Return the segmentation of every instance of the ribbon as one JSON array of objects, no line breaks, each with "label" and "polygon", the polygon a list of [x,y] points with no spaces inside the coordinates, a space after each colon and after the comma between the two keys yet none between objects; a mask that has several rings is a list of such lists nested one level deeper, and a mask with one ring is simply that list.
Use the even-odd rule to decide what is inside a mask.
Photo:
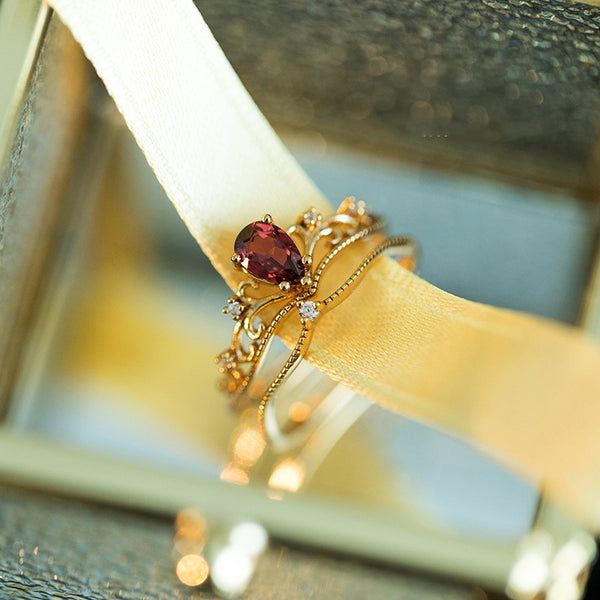
[{"label": "ribbon", "polygon": [[[378,258],[364,275],[362,282],[344,303],[326,315],[315,329],[308,360],[331,377],[388,408],[467,437],[545,489],[549,495],[594,530],[600,523],[600,434],[600,350],[579,331],[544,320],[467,301],[437,289],[391,261]],[[135,0],[49,0],[97,70],[171,201],[213,264],[233,287],[240,278],[230,267],[233,240],[242,226],[269,212],[277,224],[288,226],[310,205],[328,214],[330,206],[282,145],[241,84],[191,0],[141,3]],[[290,327],[281,333],[287,344],[295,341]]]}]

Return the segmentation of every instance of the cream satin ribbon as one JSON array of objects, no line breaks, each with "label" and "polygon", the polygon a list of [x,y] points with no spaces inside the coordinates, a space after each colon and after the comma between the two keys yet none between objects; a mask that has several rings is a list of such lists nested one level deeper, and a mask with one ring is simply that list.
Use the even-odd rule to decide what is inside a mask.
[{"label": "cream satin ribbon", "polygon": [[[469,438],[538,484],[555,499],[594,530],[600,522],[600,351],[578,331],[547,321],[470,302],[444,293],[386,259],[377,260],[347,301],[324,317],[315,331],[309,358],[319,369],[384,406]],[[284,227],[311,205],[328,213],[329,205],[282,145],[237,78],[191,0],[141,2],[134,0],[50,0],[97,70],[168,195],[200,245],[226,280],[234,286],[238,276],[229,268],[233,241],[240,227],[268,212]],[[290,327],[282,332],[287,343],[295,341]]]}]

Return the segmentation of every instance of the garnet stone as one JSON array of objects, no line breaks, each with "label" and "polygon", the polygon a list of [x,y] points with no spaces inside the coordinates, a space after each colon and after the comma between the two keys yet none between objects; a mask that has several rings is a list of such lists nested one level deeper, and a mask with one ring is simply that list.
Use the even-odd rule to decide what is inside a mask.
[{"label": "garnet stone", "polygon": [[251,275],[268,283],[277,284],[287,281],[294,285],[299,283],[305,273],[300,252],[292,239],[285,231],[273,224],[260,221],[256,221],[243,228],[236,238],[234,247],[235,253],[241,257],[240,264]]}]

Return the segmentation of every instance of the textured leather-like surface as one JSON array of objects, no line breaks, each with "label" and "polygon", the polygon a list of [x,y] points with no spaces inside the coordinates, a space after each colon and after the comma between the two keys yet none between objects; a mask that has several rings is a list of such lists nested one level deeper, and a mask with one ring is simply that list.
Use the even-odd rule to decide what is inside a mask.
[{"label": "textured leather-like surface", "polygon": [[25,97],[20,105],[9,154],[5,163],[0,165],[0,356],[3,366],[0,376],[0,395],[12,368],[11,363],[19,354],[26,323],[35,292],[44,274],[44,262],[49,248],[55,241],[58,214],[65,197],[64,189],[73,168],[74,152],[80,130],[82,116],[87,109],[84,95],[85,81],[81,54],[71,36],[61,23],[54,19],[50,25],[33,72]]},{"label": "textured leather-like surface", "polygon": [[[215,598],[210,589],[189,589],[179,583],[175,575],[172,545],[172,524],[166,520],[6,488],[0,488],[0,600],[80,600],[85,599],[160,600]],[[273,544],[260,561],[256,575],[244,597],[250,600],[322,599],[327,600],[345,599],[460,600],[482,598],[480,591],[449,585],[348,560]]]},{"label": "textured leather-like surface", "polygon": [[205,19],[255,101],[274,125],[323,134],[328,139],[399,154],[405,159],[519,177],[525,181],[544,181],[578,189],[597,188],[599,181],[589,169],[592,158],[599,106],[598,89],[600,81],[600,8],[566,0],[420,0],[352,2],[302,0],[282,4],[274,0],[254,2],[195,0]]}]

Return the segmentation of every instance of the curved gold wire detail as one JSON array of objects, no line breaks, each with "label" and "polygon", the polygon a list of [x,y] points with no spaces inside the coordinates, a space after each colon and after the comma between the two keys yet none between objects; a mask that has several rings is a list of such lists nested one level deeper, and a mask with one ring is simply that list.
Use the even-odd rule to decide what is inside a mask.
[{"label": "curved gold wire detail", "polygon": [[[231,394],[233,407],[243,410],[250,403],[258,403],[257,412],[259,427],[264,436],[269,437],[265,427],[265,411],[270,401],[304,354],[307,347],[314,322],[325,312],[337,305],[358,282],[360,276],[374,259],[388,249],[394,247],[402,249],[407,268],[415,270],[417,243],[408,236],[390,237],[376,244],[362,262],[340,286],[323,299],[316,299],[322,276],[336,256],[359,241],[381,233],[384,227],[383,220],[371,214],[364,203],[347,197],[333,216],[325,219],[314,209],[305,212],[287,232],[301,252],[305,273],[300,284],[292,285],[287,282],[277,285],[260,280],[251,275],[239,285],[236,293],[229,298],[223,312],[229,314],[235,322],[231,345],[215,359],[225,377],[221,386]],[[291,313],[297,314],[302,327],[298,339],[287,360],[263,394],[251,399],[247,391],[280,324]],[[262,319],[265,309],[276,304],[282,305],[268,323]],[[239,255],[232,258],[234,267],[241,268]],[[270,215],[265,215],[262,222],[271,223]]]}]

